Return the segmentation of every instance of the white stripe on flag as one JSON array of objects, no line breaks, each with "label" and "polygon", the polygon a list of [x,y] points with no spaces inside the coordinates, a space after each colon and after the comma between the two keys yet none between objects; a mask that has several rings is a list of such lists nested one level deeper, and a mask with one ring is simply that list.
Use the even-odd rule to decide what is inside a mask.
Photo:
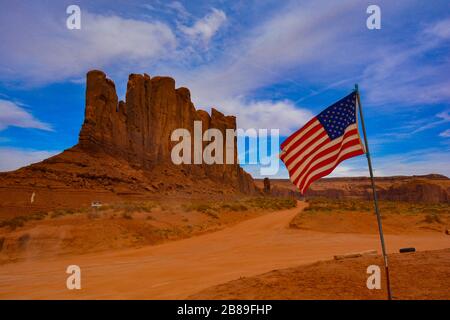
[{"label": "white stripe on flag", "polygon": [[[310,179],[316,175],[329,169],[333,168],[339,162],[342,157],[349,153],[354,152],[360,150],[362,150],[361,145],[356,145],[340,151],[343,151],[335,161],[315,171],[308,175],[308,177],[303,186],[307,186]],[[306,188],[302,188],[302,193],[304,193],[305,189]]]},{"label": "white stripe on flag", "polygon": [[305,130],[304,130],[291,140],[289,143],[283,150],[288,151],[290,147],[302,137],[308,133],[311,129],[320,124],[320,123],[317,119],[311,123],[308,127],[305,127]]},{"label": "white stripe on flag", "polygon": [[332,147],[336,145],[337,144],[342,144],[347,141],[351,139],[354,135],[349,136],[344,139],[345,133],[352,130],[356,129],[356,125],[350,125],[342,136],[331,141],[323,146],[312,154],[308,154],[307,157],[301,165],[297,170],[295,170],[294,174],[292,177],[292,182],[293,180],[294,182],[297,177],[309,163],[317,154],[319,154],[327,149]]},{"label": "white stripe on flag", "polygon": [[[301,181],[305,179],[305,176],[311,168],[320,163],[339,154],[339,153],[344,149],[340,148],[327,154],[319,158],[312,162],[308,169],[304,172],[301,172],[300,179],[298,182],[297,186],[301,185]],[[352,135],[345,138],[347,139],[342,140],[342,145],[348,142],[350,142],[358,139],[358,135]]]}]

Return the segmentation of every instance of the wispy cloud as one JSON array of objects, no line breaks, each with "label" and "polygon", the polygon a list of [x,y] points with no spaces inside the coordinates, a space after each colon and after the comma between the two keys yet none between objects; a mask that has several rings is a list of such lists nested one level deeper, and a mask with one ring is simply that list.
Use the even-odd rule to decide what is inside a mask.
[{"label": "wispy cloud", "polygon": [[166,4],[167,8],[174,10],[176,13],[178,18],[182,20],[184,20],[192,16],[191,14],[185,7],[181,2],[177,1],[173,1]]},{"label": "wispy cloud", "polygon": [[217,100],[217,105],[220,105],[220,110],[225,110],[229,114],[238,115],[237,120],[237,124],[239,128],[247,129],[251,128],[272,129],[280,129],[280,134],[284,136],[289,135],[300,127],[314,116],[309,110],[295,106],[291,101],[287,100],[274,101],[268,100],[249,100],[242,97]]},{"label": "wispy cloud", "polygon": [[16,148],[12,148],[2,147],[0,150],[0,172],[9,171],[15,170],[24,166],[41,161],[59,153],[61,151],[43,151],[26,149]]},{"label": "wispy cloud", "polygon": [[440,125],[450,122],[450,111],[447,110],[437,114],[436,116],[437,120],[434,119],[430,121],[424,121],[423,125],[422,125],[411,132],[413,134],[424,131],[429,129],[434,128]]},{"label": "wispy cloud", "polygon": [[195,104],[199,106],[216,106],[228,114],[236,114],[240,127],[272,128],[276,126],[281,129],[283,134],[287,134],[296,129],[313,115],[308,109],[286,99],[265,99],[251,98],[253,91],[281,82],[289,82],[299,87],[303,86],[291,73],[299,68],[307,68],[310,75],[314,63],[330,61],[340,48],[344,48],[351,41],[345,37],[346,28],[340,30],[328,27],[341,21],[352,14],[347,9],[354,9],[358,2],[349,0],[344,3],[330,3],[325,6],[312,2],[290,4],[280,9],[255,27],[239,36],[219,57],[208,64],[189,70],[174,70],[179,83],[190,87]]},{"label": "wispy cloud", "polygon": [[[212,7],[212,11],[202,18],[197,20],[191,27],[183,26],[179,27],[181,31],[190,37],[195,40],[199,40],[206,45],[211,39],[219,30],[226,21],[227,17],[224,11]],[[175,7],[178,11],[183,10],[178,5]]]},{"label": "wispy cloud", "polygon": [[16,103],[11,101],[5,100],[0,99],[0,131],[12,126],[24,128],[31,128],[49,131],[53,131],[52,127],[48,124],[40,121],[37,119],[30,113],[22,107]]},{"label": "wispy cloud", "polygon": [[[365,69],[363,82],[366,92],[368,101],[372,104],[383,104],[396,105],[396,108],[389,107],[394,111],[400,107],[408,107],[448,101],[450,97],[450,81],[447,75],[450,70],[450,60],[446,57],[440,59],[438,53],[450,38],[450,33],[445,28],[450,26],[450,18],[433,23],[426,27],[408,42],[389,43],[381,46],[376,50],[378,58]],[[429,59],[429,55],[436,55],[436,59]]]},{"label": "wispy cloud", "polygon": [[[61,81],[73,78],[77,79],[89,69],[100,68],[109,68],[114,64],[120,68],[124,68],[144,62],[148,65],[158,60],[176,47],[176,39],[170,27],[159,21],[149,22],[123,18],[115,15],[105,15],[95,14],[82,9],[81,30],[68,30],[65,26],[63,15],[55,17],[48,13],[36,13],[32,11],[18,9],[12,5],[10,14],[1,16],[0,28],[4,30],[10,29],[11,25],[17,26],[16,32],[5,32],[0,36],[0,40],[9,50],[0,50],[0,80],[42,84]],[[19,19],[22,23],[16,24],[11,19]]]},{"label": "wispy cloud", "polygon": [[447,138],[450,137],[450,129],[448,129],[444,131],[439,134],[439,136]]}]

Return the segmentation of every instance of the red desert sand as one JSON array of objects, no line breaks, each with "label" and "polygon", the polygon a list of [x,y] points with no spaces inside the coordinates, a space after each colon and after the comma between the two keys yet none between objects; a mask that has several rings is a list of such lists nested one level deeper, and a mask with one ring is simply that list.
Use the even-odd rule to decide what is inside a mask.
[{"label": "red desert sand", "polygon": [[[305,208],[305,203],[299,202],[297,208],[269,213],[260,217],[248,220],[220,231],[164,244],[136,249],[120,250],[108,253],[89,254],[28,261],[7,264],[0,266],[0,299],[121,299],[183,299],[210,287],[243,277],[251,277],[277,269],[289,268],[324,260],[330,260],[337,254],[375,249],[379,250],[379,240],[377,234],[361,234],[327,233],[289,228],[289,223],[298,213],[300,208]],[[414,246],[419,251],[449,248],[449,237],[443,233],[431,233],[400,235],[386,235],[389,252],[398,252],[398,248]],[[66,285],[66,267],[73,264],[81,266],[82,290],[67,290]],[[353,268],[346,273],[346,268],[339,268],[336,272],[345,272],[344,278],[351,277],[354,272]],[[311,284],[311,288],[321,288],[319,283]],[[312,295],[307,298],[319,298],[323,295]],[[280,298],[279,292],[269,298]],[[343,298],[339,294],[330,298]],[[334,276],[332,272],[325,277]]]}]

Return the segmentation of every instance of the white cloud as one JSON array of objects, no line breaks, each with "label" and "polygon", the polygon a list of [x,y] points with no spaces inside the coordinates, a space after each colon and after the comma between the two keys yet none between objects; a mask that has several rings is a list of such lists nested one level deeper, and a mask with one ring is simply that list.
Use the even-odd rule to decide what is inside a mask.
[{"label": "white cloud", "polygon": [[191,14],[190,14],[182,3],[178,1],[172,1],[174,2],[167,3],[166,6],[170,9],[174,10],[178,15],[181,19],[185,19],[191,16]]},{"label": "white cloud", "polygon": [[339,23],[347,15],[351,15],[348,9],[354,7],[357,2],[350,0],[343,4],[329,4],[323,7],[313,2],[300,5],[290,5],[268,18],[255,28],[242,36],[231,46],[226,48],[224,55],[210,64],[204,64],[195,70],[175,71],[178,82],[190,88],[194,103],[199,107],[207,107],[214,106],[225,113],[237,116],[238,126],[244,128],[279,128],[284,135],[289,134],[300,127],[313,116],[310,111],[286,99],[250,99],[254,90],[282,81],[291,82],[300,87],[304,85],[292,79],[289,75],[298,66],[307,66],[311,71],[311,66],[318,62],[331,66],[339,49],[346,46],[345,28],[340,30],[330,27],[333,23]]},{"label": "white cloud", "polygon": [[[425,27],[422,32],[408,36],[408,41],[388,41],[367,30],[362,30],[354,21],[355,17],[361,17],[363,29],[365,11],[359,1],[348,0],[337,2],[327,2],[319,1],[288,4],[285,8],[262,19],[262,23],[245,33],[224,50],[223,55],[210,64],[184,74],[180,71],[181,77],[192,89],[194,99],[200,103],[210,104],[219,98],[241,95],[247,95],[254,90],[277,83],[290,83],[302,89],[311,87],[307,84],[324,85],[329,88],[337,84],[338,88],[349,87],[355,82],[361,82],[364,95],[370,105],[393,104],[404,106],[441,102],[450,97],[450,82],[445,78],[450,65],[448,59],[424,59],[445,43],[448,35],[445,28],[448,24],[447,19]],[[388,8],[391,14],[400,14],[407,4],[403,3],[393,6],[386,2],[381,7]],[[304,84],[297,79],[308,79]]]},{"label": "white cloud", "polygon": [[5,100],[0,99],[0,131],[5,129],[10,126],[14,126],[24,128],[31,128],[44,130],[49,131],[53,131],[50,125],[42,122],[37,119],[30,113],[15,103],[11,101]]},{"label": "white cloud", "polygon": [[41,161],[55,155],[61,151],[41,151],[24,149],[16,148],[6,148],[0,148],[0,172],[9,171],[15,170],[27,165]]},{"label": "white cloud", "polygon": [[[380,134],[376,137],[377,145],[381,144],[385,144],[393,141],[394,140],[399,140],[411,138],[416,134],[427,130],[432,129],[450,122],[450,110],[445,110],[433,116],[429,117],[422,117],[418,119],[411,120],[401,125],[395,127],[393,132],[385,132]],[[373,144],[373,139],[371,140],[372,144]]]},{"label": "white cloud", "polygon": [[[336,68],[335,60],[340,60],[341,67],[353,62],[346,50],[351,44],[350,31],[348,25],[341,25],[352,13],[350,9],[355,7],[356,1],[351,0],[344,3],[333,3],[323,6],[315,2],[291,5],[260,21],[264,22],[239,37],[234,41],[232,46],[228,46],[220,58],[214,59],[213,63],[191,71],[187,75],[180,71],[180,77],[192,90],[194,98],[199,98],[199,103],[214,101],[215,98],[245,95],[253,90],[279,82],[288,82],[301,87],[305,85],[293,79],[302,76],[306,78],[312,74],[317,74],[325,69],[329,71]],[[329,27],[338,23],[340,28]]]},{"label": "white cloud", "polygon": [[213,8],[211,12],[202,18],[198,20],[190,27],[180,26],[180,30],[187,35],[195,39],[203,41],[206,45],[210,40],[218,31],[227,19],[226,15],[224,11]]},{"label": "white cloud", "polygon": [[140,5],[143,9],[144,8],[152,13],[169,15],[176,14],[176,20],[180,19],[181,20],[186,20],[192,16],[192,15],[181,2],[177,1],[169,2],[165,1],[153,0],[151,4],[147,3]]},{"label": "white cloud", "polygon": [[[18,30],[10,35],[3,33],[0,37],[2,44],[8,46],[8,50],[0,51],[0,78],[9,81],[13,80],[42,83],[53,82],[73,78],[77,79],[91,69],[98,69],[107,68],[114,64],[120,69],[143,63],[148,65],[163,58],[165,54],[176,48],[176,39],[170,28],[166,24],[159,22],[148,22],[124,18],[112,15],[97,15],[82,9],[81,16],[81,30],[68,30],[65,26],[65,22],[51,16],[32,15],[29,11],[22,11],[18,14],[24,15],[28,12],[29,16],[23,16]],[[15,25],[8,17],[2,17],[6,26]]]},{"label": "white cloud", "polygon": [[444,131],[439,134],[439,136],[447,138],[450,137],[450,129],[448,129]]},{"label": "white cloud", "polygon": [[441,121],[448,122],[450,122],[450,110],[446,110],[448,111],[444,111],[436,115],[437,117],[441,119]]},{"label": "white cloud", "polygon": [[247,129],[251,128],[258,129],[280,129],[280,134],[285,136],[290,134],[294,131],[298,129],[314,116],[309,110],[296,107],[290,100],[274,101],[266,100],[252,101],[248,101],[241,97],[236,97],[238,98],[221,100],[217,101],[218,109],[228,114],[237,115],[237,124],[239,128]]},{"label": "white cloud", "polygon": [[446,123],[450,121],[450,111],[443,111],[443,112],[436,114],[436,117],[440,120],[430,119],[421,121],[422,125],[409,133],[413,134],[427,130]]},{"label": "white cloud", "polygon": [[400,106],[406,106],[435,103],[446,101],[450,98],[450,83],[447,74],[450,69],[450,59],[423,59],[435,54],[435,50],[444,46],[450,37],[448,29],[450,25],[450,19],[444,19],[427,27],[407,41],[381,45],[377,50],[378,59],[369,64],[364,71],[363,87],[367,88],[366,95],[369,102],[375,104],[386,104]]},{"label": "white cloud", "polygon": [[427,27],[424,31],[424,34],[427,35],[436,36],[443,39],[449,39],[450,37],[450,18],[448,18],[440,21]]}]

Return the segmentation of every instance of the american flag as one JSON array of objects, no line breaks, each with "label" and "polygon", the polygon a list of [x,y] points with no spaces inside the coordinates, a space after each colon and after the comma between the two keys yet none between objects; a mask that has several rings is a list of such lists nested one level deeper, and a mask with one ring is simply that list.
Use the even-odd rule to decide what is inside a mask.
[{"label": "american flag", "polygon": [[303,127],[287,138],[281,145],[281,152],[280,157],[287,167],[291,181],[297,186],[303,195],[311,183],[318,179],[331,173],[343,160],[366,153],[364,147],[359,136],[356,112],[356,91],[323,110],[320,114],[313,118]]}]

